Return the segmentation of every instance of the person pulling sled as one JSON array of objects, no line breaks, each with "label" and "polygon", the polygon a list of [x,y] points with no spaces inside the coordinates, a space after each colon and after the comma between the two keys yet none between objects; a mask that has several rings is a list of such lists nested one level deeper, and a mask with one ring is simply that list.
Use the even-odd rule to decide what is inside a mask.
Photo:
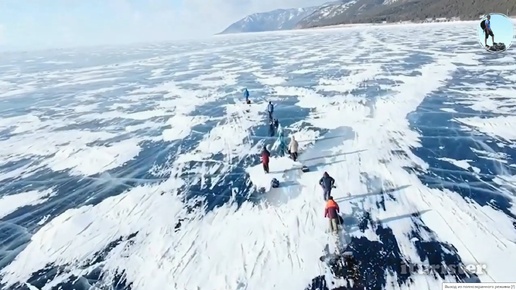
[{"label": "person pulling sled", "polygon": [[332,196],[329,196],[327,202],[326,201],[325,213],[325,217],[329,219],[330,225],[330,232],[337,233],[338,233],[340,223],[340,219],[339,214],[340,210],[338,205],[334,200]]},{"label": "person pulling sled", "polygon": [[251,102],[249,98],[249,94],[250,96],[248,89],[246,88],[244,88],[243,95],[245,99],[245,103],[249,105],[251,104]]}]

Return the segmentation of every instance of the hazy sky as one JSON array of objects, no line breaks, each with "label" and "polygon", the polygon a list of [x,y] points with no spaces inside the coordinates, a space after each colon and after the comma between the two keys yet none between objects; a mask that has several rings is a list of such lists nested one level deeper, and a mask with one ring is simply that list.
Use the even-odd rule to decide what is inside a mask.
[{"label": "hazy sky", "polygon": [[319,0],[0,0],[0,47],[12,47],[21,48],[72,46],[88,44],[104,44],[194,38],[208,36],[221,31],[227,26],[249,14],[281,8],[306,7],[327,2]]}]

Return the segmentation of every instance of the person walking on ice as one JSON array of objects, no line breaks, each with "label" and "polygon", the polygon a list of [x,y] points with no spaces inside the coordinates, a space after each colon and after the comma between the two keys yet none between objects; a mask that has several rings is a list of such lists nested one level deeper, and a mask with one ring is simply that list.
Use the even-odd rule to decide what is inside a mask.
[{"label": "person walking on ice", "polygon": [[331,194],[331,191],[333,187],[334,189],[335,180],[326,172],[324,172],[323,176],[319,181],[319,185],[323,188],[324,198],[325,201],[328,200]]},{"label": "person walking on ice", "polygon": [[340,222],[339,215],[340,210],[338,205],[334,200],[332,196],[329,196],[327,202],[326,201],[325,214],[325,218],[329,218],[330,231],[336,234],[338,233],[339,227]]},{"label": "person walking on ice", "polygon": [[298,151],[298,144],[297,140],[296,140],[294,135],[291,136],[291,141],[289,144],[288,151],[292,160],[295,161],[297,161]]},{"label": "person walking on ice", "polygon": [[246,88],[244,88],[243,93],[243,95],[247,104],[248,100],[249,102],[249,94],[250,96],[248,89]]},{"label": "person walking on ice", "polygon": [[269,118],[269,121],[273,121],[274,106],[270,100],[268,103],[267,110]]},{"label": "person walking on ice", "polygon": [[487,45],[487,41],[490,35],[492,38],[493,47],[495,45],[494,36],[494,34],[491,27],[491,21],[490,23],[491,17],[490,15],[487,15],[486,19],[483,20],[480,25],[481,25],[482,30],[484,31],[485,39],[485,47],[488,48],[490,47]]},{"label": "person walking on ice", "polygon": [[283,127],[279,126],[279,124],[278,123],[277,132],[278,136],[277,140],[278,148],[279,155],[283,157],[286,153],[288,151],[286,142],[285,140]]},{"label": "person walking on ice", "polygon": [[266,145],[265,144],[261,153],[261,160],[263,167],[265,173],[269,173],[269,165],[270,153],[267,149]]}]

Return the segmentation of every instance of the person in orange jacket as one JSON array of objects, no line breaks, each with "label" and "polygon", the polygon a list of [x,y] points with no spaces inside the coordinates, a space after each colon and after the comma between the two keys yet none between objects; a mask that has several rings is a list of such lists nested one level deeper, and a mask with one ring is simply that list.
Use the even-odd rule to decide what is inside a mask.
[{"label": "person in orange jacket", "polygon": [[329,218],[330,224],[330,231],[336,233],[338,232],[339,218],[339,212],[340,210],[338,205],[334,200],[332,196],[329,196],[327,202],[326,201],[325,214],[325,218]]}]

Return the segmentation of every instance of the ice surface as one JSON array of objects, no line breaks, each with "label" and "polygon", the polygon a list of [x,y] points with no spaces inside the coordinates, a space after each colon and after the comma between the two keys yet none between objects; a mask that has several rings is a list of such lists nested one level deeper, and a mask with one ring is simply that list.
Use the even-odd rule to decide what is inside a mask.
[{"label": "ice surface", "polygon": [[[481,281],[509,282],[516,274],[510,262],[516,260],[516,239],[514,199],[515,183],[513,118],[514,56],[506,53],[503,61],[482,53],[467,32],[477,23],[454,23],[454,31],[446,24],[374,26],[225,36],[205,43],[135,48],[127,51],[76,52],[29,63],[3,60],[7,71],[19,67],[18,75],[0,72],[0,132],[1,225],[6,237],[15,226],[17,237],[0,245],[2,252],[16,253],[11,257],[1,257],[3,289],[16,289],[18,283],[47,290],[84,276],[94,288],[131,284],[132,289],[249,289],[304,289],[317,277],[342,285],[319,260],[325,247],[334,250],[324,217],[324,203],[318,182],[324,170],[335,178],[337,187],[331,192],[341,207],[348,237],[357,244],[356,255],[369,273],[370,289],[437,289],[443,281],[465,280],[461,277],[415,273],[403,274],[397,267],[403,263],[486,266],[483,273],[476,273]],[[271,158],[271,174],[265,174],[259,163],[260,148],[276,141],[268,136],[265,109],[268,98],[278,104],[276,114],[290,139],[293,134],[301,145],[299,163],[278,155]],[[281,187],[258,194],[256,187],[270,187],[271,177],[280,179]],[[242,87],[250,88],[252,105],[243,104]],[[311,169],[306,174],[298,170],[302,163]],[[64,63],[50,66],[55,58]],[[363,219],[375,222],[364,226]]]}]

